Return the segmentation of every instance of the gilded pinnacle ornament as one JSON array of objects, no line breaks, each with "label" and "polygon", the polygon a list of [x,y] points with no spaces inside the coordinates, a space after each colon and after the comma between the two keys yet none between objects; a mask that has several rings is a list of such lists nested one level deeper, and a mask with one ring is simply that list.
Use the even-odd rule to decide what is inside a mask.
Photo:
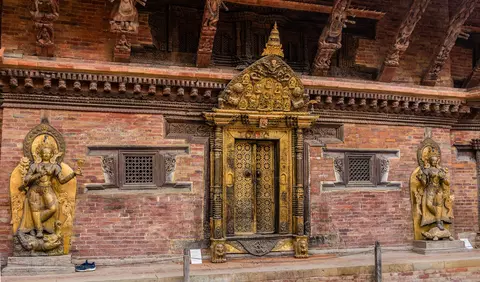
[{"label": "gilded pinnacle ornament", "polygon": [[276,21],[272,30],[265,48],[262,54],[262,56],[275,55],[279,56],[283,58],[284,57],[284,53],[282,48],[282,44],[280,43],[280,39],[279,32],[277,28],[277,24]]}]

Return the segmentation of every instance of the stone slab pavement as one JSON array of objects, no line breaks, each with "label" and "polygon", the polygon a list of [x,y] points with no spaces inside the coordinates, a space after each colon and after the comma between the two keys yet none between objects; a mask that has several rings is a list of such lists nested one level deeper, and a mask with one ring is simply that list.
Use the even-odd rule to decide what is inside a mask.
[{"label": "stone slab pavement", "polygon": [[[261,281],[279,279],[294,279],[298,278],[349,275],[364,273],[374,273],[374,253],[367,251],[362,253],[338,256],[321,254],[313,255],[307,259],[295,259],[291,257],[273,257],[230,259],[227,263],[219,264],[213,264],[207,261],[200,265],[191,265],[191,282],[242,281]],[[177,261],[136,265],[98,266],[96,271],[90,272],[56,275],[13,277],[2,276],[2,282],[18,282],[22,281],[49,282],[108,282],[112,281],[127,282],[178,282],[183,281],[183,273],[182,264]],[[382,253],[383,272],[407,272],[430,269],[442,269],[474,267],[480,269],[480,250],[473,250],[467,252],[427,255],[418,254],[407,251],[391,251]]]}]

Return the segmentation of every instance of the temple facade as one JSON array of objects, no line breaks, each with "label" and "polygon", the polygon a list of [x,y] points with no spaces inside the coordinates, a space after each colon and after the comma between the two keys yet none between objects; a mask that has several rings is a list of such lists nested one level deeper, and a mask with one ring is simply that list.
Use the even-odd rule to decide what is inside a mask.
[{"label": "temple facade", "polygon": [[285,254],[301,259],[316,251],[372,247],[377,240],[385,247],[411,246],[414,240],[452,240],[465,237],[480,244],[479,228],[480,112],[480,16],[476,0],[322,0],[208,0],[198,1],[176,0],[4,0],[0,5],[0,253],[3,261],[12,256],[71,254],[75,258],[137,259],[177,257],[186,248],[203,249],[213,262],[226,262],[230,256]]}]

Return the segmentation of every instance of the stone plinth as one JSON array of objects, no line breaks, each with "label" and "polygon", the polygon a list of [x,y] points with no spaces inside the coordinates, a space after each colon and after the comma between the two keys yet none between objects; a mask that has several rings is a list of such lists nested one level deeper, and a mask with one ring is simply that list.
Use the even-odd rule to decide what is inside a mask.
[{"label": "stone plinth", "polygon": [[74,273],[75,269],[74,265],[71,260],[71,255],[65,255],[61,256],[53,256],[31,257],[9,257],[8,259],[7,266],[3,269],[2,274],[4,276],[15,276],[36,275],[57,274],[61,274]]},{"label": "stone plinth", "polygon": [[444,253],[455,252],[467,251],[467,250],[463,241],[457,240],[452,241],[448,240],[431,241],[423,240],[414,240],[413,243],[413,251],[420,254]]}]

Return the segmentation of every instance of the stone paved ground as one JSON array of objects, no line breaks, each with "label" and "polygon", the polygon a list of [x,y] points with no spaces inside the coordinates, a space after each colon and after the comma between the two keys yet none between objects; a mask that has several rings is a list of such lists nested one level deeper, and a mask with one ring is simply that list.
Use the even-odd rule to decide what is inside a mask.
[{"label": "stone paved ground", "polygon": [[[373,270],[373,252],[336,257],[331,255],[314,255],[307,259],[301,260],[284,257],[266,258],[232,259],[224,264],[213,264],[208,261],[201,265],[191,265],[191,282],[222,281],[269,281],[273,282],[342,281],[371,281]],[[463,281],[480,281],[480,251],[476,251],[448,254],[421,255],[405,251],[391,251],[383,254],[383,275],[384,281]],[[98,266],[96,272],[28,277],[2,277],[2,282],[34,281],[43,282],[49,281],[78,282],[133,281],[137,282],[164,281],[182,281],[182,264],[173,262],[155,264],[108,266]]]}]

